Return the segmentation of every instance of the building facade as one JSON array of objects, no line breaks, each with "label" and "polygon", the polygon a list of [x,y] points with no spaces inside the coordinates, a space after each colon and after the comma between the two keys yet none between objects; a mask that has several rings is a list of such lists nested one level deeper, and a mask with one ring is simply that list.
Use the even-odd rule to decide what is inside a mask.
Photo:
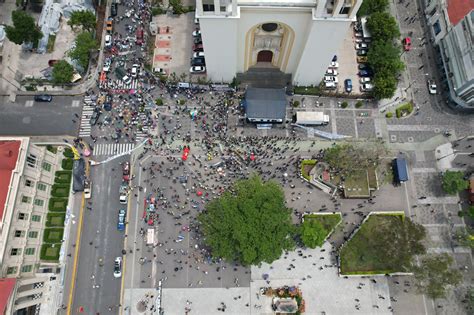
[{"label": "building facade", "polygon": [[341,46],[351,24],[355,19],[362,0],[201,0],[196,0],[196,16],[199,20],[205,55],[208,78],[215,82],[230,82],[239,73],[244,73],[253,67],[267,67],[277,69],[286,74],[292,74],[293,85],[318,85],[323,77],[330,62]]},{"label": "building facade", "polygon": [[49,290],[49,284],[55,277],[59,263],[41,262],[40,255],[47,214],[51,188],[54,182],[55,172],[61,165],[62,154],[56,154],[47,150],[45,146],[38,146],[31,143],[29,138],[0,138],[0,266],[1,278],[16,279],[16,283],[9,297],[7,304],[2,306],[6,314],[14,314],[21,310],[34,311],[45,299]]}]

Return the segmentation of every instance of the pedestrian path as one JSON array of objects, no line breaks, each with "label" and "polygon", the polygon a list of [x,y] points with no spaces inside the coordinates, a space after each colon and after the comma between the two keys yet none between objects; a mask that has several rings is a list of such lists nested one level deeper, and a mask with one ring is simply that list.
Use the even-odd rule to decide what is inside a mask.
[{"label": "pedestrian path", "polygon": [[88,137],[91,135],[91,131],[90,118],[94,110],[95,106],[95,104],[90,97],[86,96],[84,99],[84,103],[82,113],[79,132],[79,137]]},{"label": "pedestrian path", "polygon": [[128,151],[133,149],[136,145],[133,143],[107,143],[103,144],[96,144],[93,151],[93,155],[96,156],[103,155],[101,156],[108,155],[114,155],[121,154]]}]

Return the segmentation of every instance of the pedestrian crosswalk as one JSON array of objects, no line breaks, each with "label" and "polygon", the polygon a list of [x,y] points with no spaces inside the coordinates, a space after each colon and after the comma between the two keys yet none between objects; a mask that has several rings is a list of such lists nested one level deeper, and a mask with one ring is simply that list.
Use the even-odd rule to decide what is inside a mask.
[{"label": "pedestrian crosswalk", "polygon": [[95,107],[95,103],[90,97],[86,96],[84,99],[84,104],[81,119],[79,133],[79,137],[88,137],[91,135],[91,131],[90,118],[93,112]]},{"label": "pedestrian crosswalk", "polygon": [[100,155],[115,155],[123,153],[131,150],[135,147],[135,143],[106,143],[104,144],[97,144],[94,146],[93,155],[97,156]]}]

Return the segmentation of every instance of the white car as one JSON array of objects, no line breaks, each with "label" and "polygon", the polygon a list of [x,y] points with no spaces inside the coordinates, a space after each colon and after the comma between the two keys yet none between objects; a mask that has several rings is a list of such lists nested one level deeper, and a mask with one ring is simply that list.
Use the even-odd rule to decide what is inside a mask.
[{"label": "white car", "polygon": [[364,92],[368,92],[373,90],[373,85],[370,83],[365,83],[360,86],[360,90]]},{"label": "white car", "polygon": [[190,68],[190,73],[199,74],[204,73],[206,72],[206,68],[203,66],[194,66]]},{"label": "white car", "polygon": [[332,68],[337,69],[339,66],[338,62],[332,61],[328,68]]},{"label": "white car", "polygon": [[133,65],[131,69],[131,75],[134,79],[135,78],[138,76],[139,69],[139,65],[137,64],[133,64]]},{"label": "white car", "polygon": [[197,30],[193,31],[192,35],[193,37],[197,37],[201,35],[201,31],[200,30]]},{"label": "white car", "polygon": [[125,75],[122,79],[123,82],[128,85],[129,84],[131,84],[132,80],[128,75]]},{"label": "white car", "polygon": [[338,82],[338,78],[334,76],[325,76],[324,78],[324,82],[333,82],[337,84]]},{"label": "white car", "polygon": [[336,89],[337,87],[337,86],[336,82],[325,82],[325,88],[328,89]]},{"label": "white car", "polygon": [[108,72],[110,71],[110,67],[112,62],[110,59],[107,59],[104,63],[103,70],[104,72]]},{"label": "white car", "polygon": [[427,81],[428,86],[429,94],[433,94],[431,95],[437,94],[437,87],[435,81],[430,79],[430,80]]},{"label": "white car", "polygon": [[326,71],[326,75],[335,76],[339,75],[338,74],[337,70],[335,69],[329,69]]},{"label": "white car", "polygon": [[92,193],[91,189],[91,185],[90,181],[86,180],[84,183],[84,198],[86,199],[90,199],[91,197],[91,193]]},{"label": "white car", "polygon": [[166,75],[166,71],[162,68],[156,67],[153,69],[153,72],[161,75]]},{"label": "white car", "polygon": [[371,82],[371,78],[369,77],[361,77],[359,81],[361,82],[359,83],[366,83]]},{"label": "white car", "polygon": [[117,256],[114,262],[114,273],[113,273],[115,278],[120,278],[122,275],[122,270],[121,272],[122,264],[122,258]]},{"label": "white car", "polygon": [[106,47],[110,47],[112,44],[112,36],[110,35],[106,35],[105,38],[105,45]]},{"label": "white car", "polygon": [[356,50],[367,49],[368,47],[369,46],[365,43],[356,43],[355,48]]},{"label": "white car", "polygon": [[193,58],[205,57],[205,56],[204,52],[194,52],[193,54]]}]

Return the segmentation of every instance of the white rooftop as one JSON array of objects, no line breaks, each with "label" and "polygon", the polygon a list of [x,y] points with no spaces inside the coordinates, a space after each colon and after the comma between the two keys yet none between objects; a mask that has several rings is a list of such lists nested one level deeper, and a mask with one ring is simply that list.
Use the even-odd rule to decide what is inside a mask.
[{"label": "white rooftop", "polygon": [[317,2],[317,0],[237,0],[238,5],[249,5],[256,6],[254,5],[267,6],[277,5],[280,6],[294,6],[296,7],[300,5],[309,6],[316,6]]}]

